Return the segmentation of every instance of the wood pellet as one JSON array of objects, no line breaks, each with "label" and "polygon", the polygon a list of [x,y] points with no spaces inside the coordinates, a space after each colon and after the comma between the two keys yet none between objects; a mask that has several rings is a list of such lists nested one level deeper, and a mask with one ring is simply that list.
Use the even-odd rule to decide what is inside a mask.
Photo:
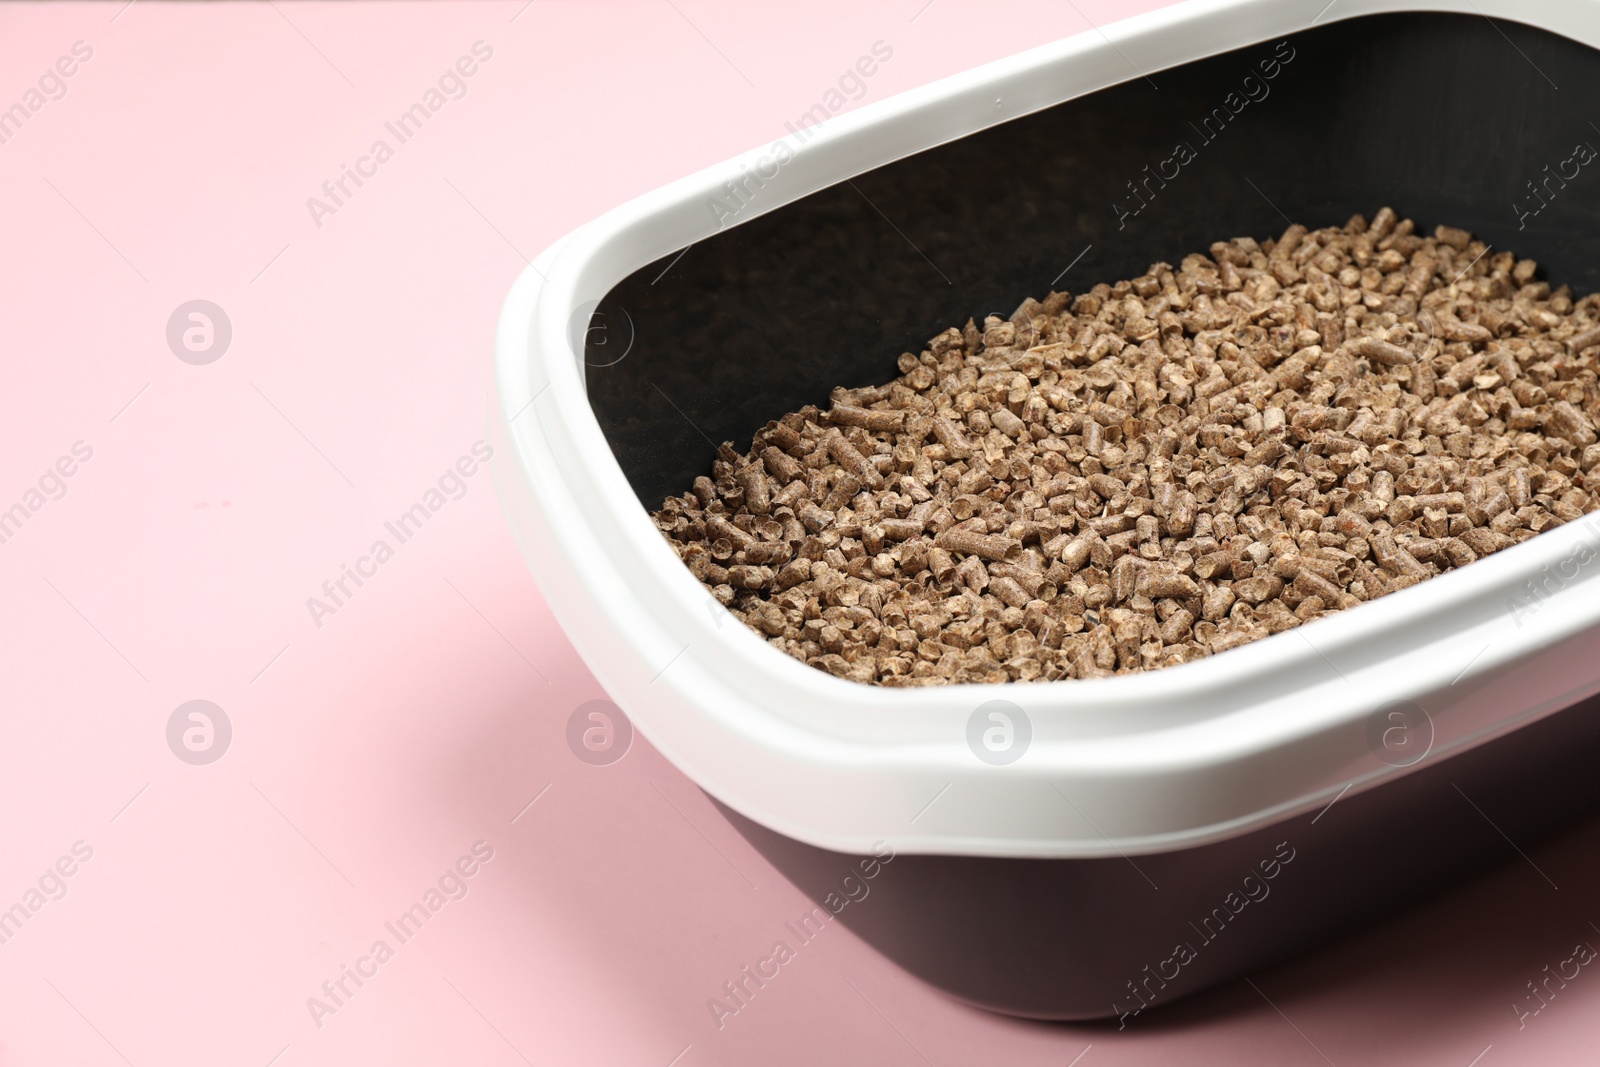
[{"label": "wood pellet", "polygon": [[1600,294],[1578,298],[1537,278],[1538,265],[1445,225],[1425,237],[1388,207],[1335,228],[1291,227],[1275,240],[1233,239],[1113,285],[1025,300],[1011,316],[947,329],[899,360],[900,378],[883,386],[834,390],[827,410],[810,405],[763,427],[744,454],[724,442],[710,472],[652,516],[676,552],[718,601],[777,648],[814,667],[857,682],[896,686],[1089,678],[1182,664],[1230,649],[1412,585],[1575,519],[1597,506],[1585,479],[1599,460]]}]

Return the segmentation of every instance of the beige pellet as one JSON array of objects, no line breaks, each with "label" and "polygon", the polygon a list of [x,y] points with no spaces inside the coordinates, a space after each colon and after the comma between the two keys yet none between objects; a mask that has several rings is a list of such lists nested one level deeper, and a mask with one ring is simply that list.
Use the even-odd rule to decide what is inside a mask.
[{"label": "beige pellet", "polygon": [[842,466],[867,486],[876,489],[882,486],[882,478],[876,469],[844,435],[835,429],[828,432],[824,438],[824,443],[830,455]]},{"label": "beige pellet", "polygon": [[1003,433],[1012,438],[1018,438],[1026,429],[1027,423],[1005,407],[997,407],[992,415],[993,425]]},{"label": "beige pellet", "polygon": [[1009,578],[1017,582],[1028,594],[1030,599],[1053,598],[1056,588],[1046,575],[1029,567],[1005,562],[996,562],[989,565],[988,570],[992,576]]},{"label": "beige pellet", "polygon": [[780,591],[789,589],[800,584],[810,578],[812,565],[809,559],[802,557],[796,559],[785,565],[779,571],[775,580],[775,585]]},{"label": "beige pellet", "polygon": [[965,458],[971,455],[973,450],[972,446],[965,436],[952,420],[944,416],[937,416],[932,421],[933,433],[954,457]]},{"label": "beige pellet", "polygon": [[1341,590],[1332,582],[1311,570],[1303,568],[1295,577],[1292,584],[1300,595],[1320,597],[1325,603],[1332,604],[1338,600]]},{"label": "beige pellet", "polygon": [[752,545],[744,550],[745,561],[752,564],[769,564],[786,562],[793,554],[790,546],[782,542],[766,542]]},{"label": "beige pellet", "polygon": [[1375,534],[1371,541],[1373,552],[1382,566],[1398,574],[1421,578],[1428,577],[1431,573],[1404,548],[1397,545],[1391,534],[1385,531]]},{"label": "beige pellet", "polygon": [[904,411],[888,410],[875,410],[845,404],[835,403],[827,414],[827,418],[834,423],[856,426],[872,432],[891,432],[900,430],[904,426],[905,415]]},{"label": "beige pellet", "polygon": [[955,566],[955,576],[957,580],[969,588],[981,593],[989,583],[989,573],[977,556],[966,556]]},{"label": "beige pellet", "polygon": [[1235,602],[1235,595],[1229,586],[1213,586],[1204,593],[1202,607],[1202,617],[1210,622],[1224,617]]},{"label": "beige pellet", "polygon": [[923,522],[917,521],[909,518],[903,519],[882,519],[879,524],[882,534],[886,539],[894,541],[903,541],[920,535],[925,527]]},{"label": "beige pellet", "polygon": [[1008,577],[997,577],[989,584],[995,594],[1009,606],[1020,608],[1029,603],[1032,598],[1028,594],[1015,579]]},{"label": "beige pellet", "polygon": [[1419,510],[1427,508],[1441,508],[1451,513],[1460,513],[1466,510],[1466,497],[1462,492],[1454,491],[1442,493],[1422,494],[1409,498],[1411,506],[1415,509]]},{"label": "beige pellet", "polygon": [[739,480],[745,491],[745,503],[751,513],[760,516],[768,515],[771,508],[770,492],[767,479],[760,466],[756,464],[749,464],[740,471]]},{"label": "beige pellet", "polygon": [[1512,506],[1509,495],[1502,491],[1496,491],[1474,506],[1469,506],[1465,513],[1475,526],[1486,525],[1498,516],[1510,510]]},{"label": "beige pellet", "polygon": [[753,589],[761,589],[771,580],[773,573],[770,568],[762,566],[736,565],[728,569],[728,583],[736,588]]},{"label": "beige pellet", "polygon": [[809,501],[804,501],[797,510],[796,515],[805,527],[815,533],[827,528],[833,521],[834,516],[832,512],[823,509]]},{"label": "beige pellet", "polygon": [[863,488],[862,480],[853,473],[846,471],[840,473],[839,477],[822,501],[822,508],[827,511],[838,511],[847,505]]},{"label": "beige pellet", "polygon": [[775,446],[768,446],[761,451],[762,459],[772,477],[786,486],[804,476],[805,470],[799,462]]},{"label": "beige pellet", "polygon": [[1163,642],[1168,645],[1176,645],[1182,643],[1190,636],[1195,620],[1194,614],[1184,608],[1179,608],[1161,624],[1160,633]]},{"label": "beige pellet", "polygon": [[967,529],[954,528],[939,535],[936,541],[938,547],[950,552],[976,556],[999,562],[1018,559],[1022,553],[1022,544],[1018,540],[1003,536],[979,534]]},{"label": "beige pellet", "polygon": [[1082,569],[1089,560],[1096,540],[1100,540],[1098,536],[1091,531],[1077,536],[1063,548],[1061,557],[1062,561],[1070,572],[1075,572]]},{"label": "beige pellet", "polygon": [[1563,438],[1581,447],[1596,443],[1596,436],[1593,426],[1583,412],[1566,400],[1561,400],[1553,404],[1546,420],[1546,428],[1552,435]]},{"label": "beige pellet", "polygon": [[1410,352],[1403,348],[1380,338],[1369,336],[1362,336],[1349,344],[1352,354],[1389,366],[1395,366],[1412,362],[1413,358]]},{"label": "beige pellet", "polygon": [[1531,482],[1526,468],[1515,468],[1510,471],[1507,480],[1507,490],[1512,506],[1518,508],[1528,506],[1532,499]]},{"label": "beige pellet", "polygon": [[1568,339],[1567,343],[1571,351],[1575,354],[1579,353],[1586,349],[1600,344],[1600,326],[1595,326],[1580,332]]},{"label": "beige pellet", "polygon": [[771,425],[767,431],[767,438],[777,447],[786,452],[792,452],[801,444],[803,439],[795,429],[785,423],[779,422]]},{"label": "beige pellet", "polygon": [[1201,580],[1220,579],[1230,576],[1236,559],[1235,554],[1225,548],[1205,555],[1196,560],[1194,566],[1195,573]]},{"label": "beige pellet", "polygon": [[720,515],[709,518],[705,524],[708,535],[715,539],[728,541],[737,549],[745,549],[755,544],[755,538]]},{"label": "beige pellet", "polygon": [[1180,573],[1162,568],[1152,567],[1146,570],[1142,578],[1140,591],[1152,598],[1191,598],[1200,594],[1200,588],[1194,579]]},{"label": "beige pellet", "polygon": [[774,511],[785,509],[793,510],[808,494],[809,490],[806,483],[798,479],[785,486],[772,498],[771,504]]},{"label": "beige pellet", "polygon": [[1452,566],[1464,566],[1476,560],[1477,554],[1459,538],[1447,538],[1439,543],[1440,550]]},{"label": "beige pellet", "polygon": [[1083,427],[1083,446],[1088,455],[1099,457],[1104,447],[1104,433],[1099,421],[1087,421]]}]

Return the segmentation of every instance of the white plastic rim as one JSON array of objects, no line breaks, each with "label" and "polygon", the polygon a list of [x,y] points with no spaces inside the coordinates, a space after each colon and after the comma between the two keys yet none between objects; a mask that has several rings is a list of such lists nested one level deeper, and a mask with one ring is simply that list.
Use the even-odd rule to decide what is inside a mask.
[{"label": "white plastic rim", "polygon": [[[719,606],[673,554],[633,492],[591,412],[569,321],[632,272],[717,231],[708,199],[773,152],[768,145],[624,204],[552,245],[514,283],[499,319],[490,421],[497,488],[524,555],[552,611],[595,676],[653,745],[710,795],[758,823],[811,845],[863,854],[885,839],[901,852],[1021,857],[1090,857],[1158,852],[1218,841],[1324,805],[1510,731],[1600,690],[1600,514],[1569,524],[1464,568],[1333,616],[1190,665],[1105,679],[894,689],[855,684],[803,665],[772,647]],[[1600,5],[1592,1],[1388,3],[1378,0],[1196,0],[1034,49],[828,120],[762,190],[748,218],[905,156],[1042,108],[1150,73],[1343,18],[1397,11],[1446,11],[1514,19],[1593,46],[1600,44]],[[1013,701],[1032,727],[1026,751],[1005,766],[980,760],[968,742],[969,719],[989,700]],[[1399,723],[1410,750],[1376,743]],[[1387,709],[1409,700],[1410,717],[1390,720]],[[1545,582],[1538,600],[1527,595],[1530,578]]]}]

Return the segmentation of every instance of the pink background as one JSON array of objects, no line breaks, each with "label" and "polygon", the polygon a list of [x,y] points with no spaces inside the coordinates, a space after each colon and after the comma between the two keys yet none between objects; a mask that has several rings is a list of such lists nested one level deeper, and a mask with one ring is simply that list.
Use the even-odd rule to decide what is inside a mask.
[{"label": "pink background", "polygon": [[[550,617],[514,546],[483,469],[333,615],[314,623],[306,604],[483,436],[492,330],[502,297],[528,255],[624,199],[777,136],[878,39],[893,47],[867,102],[1156,5],[942,0],[788,7],[689,0],[506,3],[0,5],[0,107],[8,107],[80,39],[94,55],[0,150],[5,215],[0,340],[0,510],[17,502],[80,439],[94,454],[0,549],[0,674],[5,742],[0,751],[0,909],[19,903],[79,840],[94,853],[0,948],[0,1064],[796,1064],[1470,1064],[1575,1063],[1599,1031],[1600,978],[1586,970],[1520,1030],[1510,1006],[1581,938],[1600,944],[1600,822],[1528,851],[1558,890],[1518,858],[1454,893],[1349,940],[1129,1027],[1037,1025],[969,1010],[905,975],[835,924],[719,1031],[705,1003],[805,910],[805,899],[746,845],[700,793],[642,740],[610,767],[580,763],[563,739],[571,709],[603,695]],[[315,225],[305,203],[479,39],[494,57],[335,214]],[[179,361],[164,339],[169,314],[191,299],[214,300],[232,321],[232,346],[205,367]],[[220,704],[234,726],[231,746],[217,763],[193,767],[167,747],[168,716],[193,698]],[[405,945],[384,929],[480,840],[494,857]],[[336,1013],[314,1022],[306,1001],[383,937],[396,952]]]}]

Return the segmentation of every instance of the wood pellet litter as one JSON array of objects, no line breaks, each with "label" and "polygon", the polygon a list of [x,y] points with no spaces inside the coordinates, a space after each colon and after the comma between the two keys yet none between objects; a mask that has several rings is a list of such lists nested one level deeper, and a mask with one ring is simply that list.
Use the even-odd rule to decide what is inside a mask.
[{"label": "wood pellet litter", "polygon": [[653,516],[658,529],[717,600],[783,652],[845,679],[892,686],[1085,678],[1176,665],[1221,652],[1403,588],[1568,522],[1597,507],[1585,479],[1599,460],[1600,294],[1579,299],[1536,278],[1537,265],[1445,225],[1426,237],[1388,208],[1333,229],[1289,228],[1277,241],[1237,238],[1124,282],[1024,301],[1012,316],[948,329],[899,361],[901,378],[880,387],[833,390],[829,411],[809,406],[765,426],[743,456],[725,442],[711,472]]}]

